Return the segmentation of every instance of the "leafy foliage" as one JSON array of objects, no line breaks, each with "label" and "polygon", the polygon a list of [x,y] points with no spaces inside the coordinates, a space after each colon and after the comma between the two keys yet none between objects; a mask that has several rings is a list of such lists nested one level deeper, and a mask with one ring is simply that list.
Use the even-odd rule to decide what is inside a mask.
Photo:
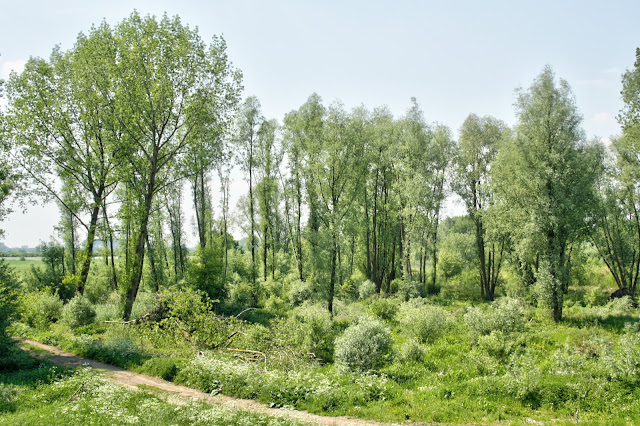
[{"label": "leafy foliage", "polygon": [[392,351],[392,342],[390,332],[383,324],[375,321],[364,320],[359,323],[353,325],[346,329],[344,333],[336,339],[334,356],[337,364],[347,370],[359,372],[365,372],[378,369],[386,362],[391,359]]}]

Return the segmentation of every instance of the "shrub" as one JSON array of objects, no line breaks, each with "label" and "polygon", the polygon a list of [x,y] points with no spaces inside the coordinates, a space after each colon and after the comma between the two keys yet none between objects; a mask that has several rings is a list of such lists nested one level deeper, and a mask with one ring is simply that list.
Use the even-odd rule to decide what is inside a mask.
[{"label": "shrub", "polygon": [[607,294],[598,287],[593,287],[584,295],[584,300],[588,306],[601,306],[606,304],[607,300]]},{"label": "shrub", "polygon": [[400,279],[397,283],[397,294],[402,300],[407,301],[411,299],[421,297],[421,285],[419,282]]},{"label": "shrub", "polygon": [[470,308],[464,316],[465,322],[473,334],[478,335],[487,335],[494,331],[500,331],[506,333],[523,330],[524,326],[524,316],[520,302],[516,299],[508,298],[501,298],[491,304],[489,308],[485,310],[478,308]]},{"label": "shrub", "polygon": [[360,299],[365,299],[371,296],[376,293],[376,284],[369,280],[365,280],[359,287],[359,295]]},{"label": "shrub", "polygon": [[417,302],[412,304],[406,304],[401,308],[400,320],[403,330],[410,336],[422,343],[434,341],[445,333],[451,328],[452,324],[450,316],[446,310],[440,307],[431,305],[419,305]]},{"label": "shrub", "polygon": [[316,304],[312,306],[304,305],[294,311],[287,321],[287,325],[292,330],[297,330],[295,340],[302,343],[304,354],[312,354],[315,358],[325,362],[330,362],[333,360],[334,344],[337,334],[337,329],[332,320],[325,307]]},{"label": "shrub", "polygon": [[399,355],[400,360],[404,362],[421,362],[425,354],[425,351],[418,341],[414,339],[410,339],[404,343],[401,347]]},{"label": "shrub", "polygon": [[73,329],[93,323],[96,317],[96,312],[93,306],[89,300],[82,296],[76,296],[67,303],[64,307],[62,315],[63,322]]},{"label": "shrub", "polygon": [[395,300],[387,298],[379,297],[372,300],[369,306],[369,309],[371,313],[380,319],[387,321],[393,320],[399,309],[397,302]]},{"label": "shrub", "polygon": [[2,346],[6,337],[6,329],[17,314],[18,302],[18,294],[17,292],[19,285],[17,278],[11,268],[5,263],[4,259],[0,259],[0,346]]},{"label": "shrub", "polygon": [[311,298],[313,294],[311,284],[308,282],[298,280],[291,282],[291,288],[289,292],[289,300],[292,306],[296,306],[300,305]]},{"label": "shrub", "polygon": [[33,327],[42,329],[48,327],[50,323],[55,322],[59,320],[62,312],[63,304],[62,300],[56,295],[49,292],[47,288],[38,292],[28,293],[22,296],[20,300],[21,309],[22,313],[21,318],[23,322]]},{"label": "shrub", "polygon": [[188,362],[186,358],[169,358],[161,357],[159,358],[153,358],[149,359],[143,363],[139,370],[140,372],[159,377],[165,380],[172,381],[180,371]]},{"label": "shrub", "polygon": [[364,321],[347,328],[343,334],[335,340],[335,353],[334,357],[338,365],[343,369],[360,372],[364,372],[380,368],[391,356],[392,346],[391,333],[384,325],[377,321]]},{"label": "shrub", "polygon": [[185,274],[185,282],[190,287],[204,292],[212,299],[223,300],[226,295],[226,288],[224,282],[222,281],[223,257],[220,247],[211,244],[203,248],[197,247],[193,256],[189,259]]}]

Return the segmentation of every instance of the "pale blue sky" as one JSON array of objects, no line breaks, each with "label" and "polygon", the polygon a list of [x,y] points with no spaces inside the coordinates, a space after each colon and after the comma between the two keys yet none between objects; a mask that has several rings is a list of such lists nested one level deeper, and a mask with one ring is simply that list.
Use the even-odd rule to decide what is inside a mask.
[{"label": "pale blue sky", "polygon": [[[550,64],[558,76],[567,80],[573,88],[588,136],[608,137],[620,131],[614,119],[620,108],[620,73],[633,65],[636,47],[640,46],[639,1],[345,1],[109,1],[99,2],[58,0],[54,1],[13,1],[0,7],[0,78],[6,78],[9,68],[20,66],[29,56],[48,56],[55,43],[66,49],[72,47],[77,34],[104,19],[111,23],[123,20],[135,7],[141,13],[180,15],[184,23],[198,27],[205,40],[216,34],[223,34],[228,44],[229,57],[244,74],[245,95],[258,95],[266,116],[281,120],[285,113],[300,106],[313,91],[328,101],[339,99],[348,107],[364,104],[369,107],[388,105],[395,114],[403,115],[411,97],[417,97],[428,121],[438,121],[457,131],[467,114],[492,115],[514,125],[514,89],[519,86],[527,87],[546,64]],[[7,232],[3,242],[8,245],[33,245],[48,238],[57,219],[56,208],[35,208],[26,215],[17,212],[0,225]],[[244,190],[239,181],[234,187],[238,193]]]}]

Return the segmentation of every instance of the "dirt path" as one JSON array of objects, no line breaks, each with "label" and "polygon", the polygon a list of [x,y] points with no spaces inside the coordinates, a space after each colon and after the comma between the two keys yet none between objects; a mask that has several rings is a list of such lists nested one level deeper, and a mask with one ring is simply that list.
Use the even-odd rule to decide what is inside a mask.
[{"label": "dirt path", "polygon": [[87,366],[101,371],[114,382],[134,390],[155,390],[165,392],[168,402],[178,404],[183,403],[187,400],[202,400],[235,410],[249,411],[254,413],[277,417],[282,417],[318,425],[383,425],[384,423],[363,420],[346,417],[333,417],[321,416],[302,411],[286,410],[270,408],[263,404],[252,400],[241,399],[222,395],[211,395],[194,389],[179,385],[157,378],[138,373],[132,372],[122,368],[80,357],[70,353],[63,351],[58,348],[27,339],[22,339],[18,341],[46,351],[50,354],[42,356],[56,364],[72,366]]}]

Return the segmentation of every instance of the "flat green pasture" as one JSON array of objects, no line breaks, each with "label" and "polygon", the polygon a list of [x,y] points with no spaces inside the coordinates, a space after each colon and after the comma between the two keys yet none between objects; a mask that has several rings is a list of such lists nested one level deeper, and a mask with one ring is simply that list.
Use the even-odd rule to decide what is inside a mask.
[{"label": "flat green pasture", "polygon": [[21,260],[18,258],[13,257],[11,258],[4,258],[5,262],[12,268],[21,276],[26,272],[29,271],[32,265],[38,268],[43,266],[43,263],[40,257],[35,257],[25,258],[25,260]]}]

